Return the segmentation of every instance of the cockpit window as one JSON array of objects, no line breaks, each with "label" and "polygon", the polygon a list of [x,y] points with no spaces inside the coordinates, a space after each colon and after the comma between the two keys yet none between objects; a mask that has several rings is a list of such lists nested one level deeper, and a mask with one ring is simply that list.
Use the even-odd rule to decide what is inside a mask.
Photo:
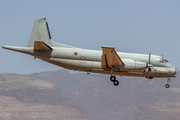
[{"label": "cockpit window", "polygon": [[164,59],[163,62],[168,62],[168,60]]},{"label": "cockpit window", "polygon": [[161,59],[161,62],[164,63],[168,62],[169,61],[165,59]]}]

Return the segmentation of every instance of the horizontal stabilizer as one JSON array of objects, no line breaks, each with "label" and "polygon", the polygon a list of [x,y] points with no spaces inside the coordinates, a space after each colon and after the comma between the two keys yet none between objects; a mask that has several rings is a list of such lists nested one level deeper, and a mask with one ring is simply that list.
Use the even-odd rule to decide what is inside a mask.
[{"label": "horizontal stabilizer", "polygon": [[44,50],[44,51],[48,50],[52,50],[52,48],[42,41],[35,41],[34,44],[34,49],[37,50]]}]

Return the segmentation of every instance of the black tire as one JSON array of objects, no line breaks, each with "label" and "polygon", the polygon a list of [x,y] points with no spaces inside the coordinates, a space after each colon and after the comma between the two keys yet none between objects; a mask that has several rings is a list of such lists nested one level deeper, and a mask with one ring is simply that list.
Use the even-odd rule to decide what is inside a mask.
[{"label": "black tire", "polygon": [[116,79],[116,77],[115,76],[111,76],[110,79],[113,83]]},{"label": "black tire", "polygon": [[165,87],[168,88],[171,86],[168,84],[166,84]]},{"label": "black tire", "polygon": [[119,81],[116,80],[112,83],[116,86],[120,85],[119,84]]}]

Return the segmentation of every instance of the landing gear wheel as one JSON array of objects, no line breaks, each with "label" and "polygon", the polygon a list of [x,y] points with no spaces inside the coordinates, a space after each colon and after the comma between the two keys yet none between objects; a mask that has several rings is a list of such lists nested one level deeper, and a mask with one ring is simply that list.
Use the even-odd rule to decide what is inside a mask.
[{"label": "landing gear wheel", "polygon": [[119,84],[119,81],[115,80],[114,82],[113,80],[113,84],[116,86],[120,85]]},{"label": "landing gear wheel", "polygon": [[171,86],[168,84],[166,84],[165,87],[168,88]]},{"label": "landing gear wheel", "polygon": [[116,77],[115,76],[111,76],[110,79],[113,83],[116,79]]}]

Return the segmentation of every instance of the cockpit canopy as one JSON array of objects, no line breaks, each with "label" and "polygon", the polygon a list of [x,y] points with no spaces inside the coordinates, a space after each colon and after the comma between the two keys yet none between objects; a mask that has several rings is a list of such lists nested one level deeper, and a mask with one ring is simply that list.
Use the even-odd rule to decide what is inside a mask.
[{"label": "cockpit canopy", "polygon": [[168,60],[163,58],[163,59],[160,60],[161,63],[168,63]]}]

